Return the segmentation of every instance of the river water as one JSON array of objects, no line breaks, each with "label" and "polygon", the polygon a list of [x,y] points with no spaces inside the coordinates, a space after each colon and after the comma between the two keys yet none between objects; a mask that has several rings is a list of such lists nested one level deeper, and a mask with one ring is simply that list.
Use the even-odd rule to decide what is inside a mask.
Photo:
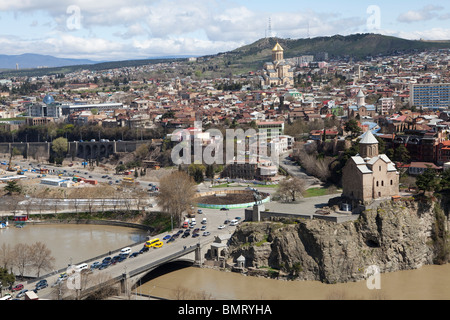
[{"label": "river water", "polygon": [[138,287],[134,292],[172,299],[200,299],[233,300],[343,300],[351,299],[356,300],[450,300],[450,264],[440,266],[424,266],[420,269],[381,274],[379,289],[368,289],[366,281],[335,284],[326,284],[316,281],[288,281],[247,276],[236,273],[220,271],[212,269],[191,267],[179,269],[167,274],[156,277]]},{"label": "river water", "polygon": [[[450,300],[450,264],[440,266],[424,266],[420,269],[381,274],[380,281],[380,289],[369,290],[366,281],[330,285],[315,281],[287,281],[246,276],[240,274],[205,268],[187,267],[181,268],[176,265],[166,265],[160,274],[143,283],[133,291],[171,299],[205,299],[228,300],[254,300],[258,299],[271,300],[371,299],[425,300],[429,299],[442,300]],[[38,241],[45,243],[52,253],[56,260],[55,269],[66,267],[70,262],[76,263],[137,242],[146,240],[146,232],[141,230],[123,227],[99,225],[77,225],[49,224],[47,225],[32,225],[19,229],[12,226],[6,229],[0,229],[0,245],[4,243],[14,245],[18,243],[27,243],[32,244]]]},{"label": "river water", "polygon": [[0,229],[0,245],[4,243],[14,246],[15,244],[22,243],[33,244],[38,241],[44,243],[51,250],[51,254],[55,259],[55,269],[67,267],[70,263],[74,264],[117,249],[142,241],[146,240],[146,232],[143,230],[125,227],[102,225],[76,224],[43,224],[41,225],[27,225],[23,228],[16,228],[13,225],[5,229]]}]

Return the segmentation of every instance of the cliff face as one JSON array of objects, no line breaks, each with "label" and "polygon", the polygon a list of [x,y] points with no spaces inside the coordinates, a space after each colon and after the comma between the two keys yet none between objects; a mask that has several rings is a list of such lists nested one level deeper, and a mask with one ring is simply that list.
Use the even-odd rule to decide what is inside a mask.
[{"label": "cliff face", "polygon": [[401,270],[414,269],[433,262],[433,249],[431,237],[434,220],[433,205],[419,202],[403,202],[395,203],[387,202],[375,209],[365,211],[358,221],[338,224],[320,220],[307,220],[299,221],[295,224],[287,224],[279,222],[244,223],[236,231],[230,241],[230,255],[235,259],[242,254],[246,259],[246,267],[269,267],[280,270],[304,280],[317,280],[328,283],[355,281],[365,279],[364,270],[371,265],[377,265],[382,273]]}]

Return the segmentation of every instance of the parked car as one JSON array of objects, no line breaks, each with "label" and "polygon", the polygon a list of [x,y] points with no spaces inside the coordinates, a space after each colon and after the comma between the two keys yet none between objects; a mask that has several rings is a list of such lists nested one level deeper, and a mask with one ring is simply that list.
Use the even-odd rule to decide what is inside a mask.
[{"label": "parked car", "polygon": [[16,296],[16,298],[20,298],[23,297],[28,290],[26,289],[24,289],[20,291]]},{"label": "parked car", "polygon": [[220,229],[224,229],[225,227],[225,225],[221,225],[217,228]]},{"label": "parked car", "polygon": [[36,283],[36,287],[43,284],[47,284],[47,280],[45,279],[44,279],[40,280],[40,281]]},{"label": "parked car", "polygon": [[210,235],[210,232],[205,231],[204,233],[203,231],[203,236],[207,236]]},{"label": "parked car", "polygon": [[24,288],[23,284],[19,284],[15,285],[12,289],[12,291],[19,291],[23,289]]},{"label": "parked car", "polygon": [[139,252],[134,252],[128,257],[131,258],[135,257],[139,255]]},{"label": "parked car", "polygon": [[163,236],[163,240],[169,240],[171,237],[171,235],[166,235],[164,238]]},{"label": "parked car", "polygon": [[48,287],[48,283],[46,281],[45,283],[37,284],[35,290],[40,290],[45,288]]}]

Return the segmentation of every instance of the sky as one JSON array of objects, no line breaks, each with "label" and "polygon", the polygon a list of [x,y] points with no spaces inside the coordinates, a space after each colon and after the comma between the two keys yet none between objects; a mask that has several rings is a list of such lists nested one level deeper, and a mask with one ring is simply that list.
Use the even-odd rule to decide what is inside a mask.
[{"label": "sky", "polygon": [[27,53],[47,54],[58,57],[91,59],[97,61],[140,59],[165,56],[199,56],[229,51],[267,36],[296,39],[310,37],[341,35],[370,32],[400,37],[407,39],[450,40],[450,0],[423,1],[411,0],[374,0],[370,1],[300,0],[103,0],[0,0],[0,54],[13,55]]}]

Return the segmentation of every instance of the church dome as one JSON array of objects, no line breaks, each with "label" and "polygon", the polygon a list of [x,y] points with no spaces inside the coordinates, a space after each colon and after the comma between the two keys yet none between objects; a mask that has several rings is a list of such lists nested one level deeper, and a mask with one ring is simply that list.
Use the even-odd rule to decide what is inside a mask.
[{"label": "church dome", "polygon": [[47,105],[48,105],[54,102],[55,101],[53,97],[50,95],[46,95],[43,100],[43,103]]}]

